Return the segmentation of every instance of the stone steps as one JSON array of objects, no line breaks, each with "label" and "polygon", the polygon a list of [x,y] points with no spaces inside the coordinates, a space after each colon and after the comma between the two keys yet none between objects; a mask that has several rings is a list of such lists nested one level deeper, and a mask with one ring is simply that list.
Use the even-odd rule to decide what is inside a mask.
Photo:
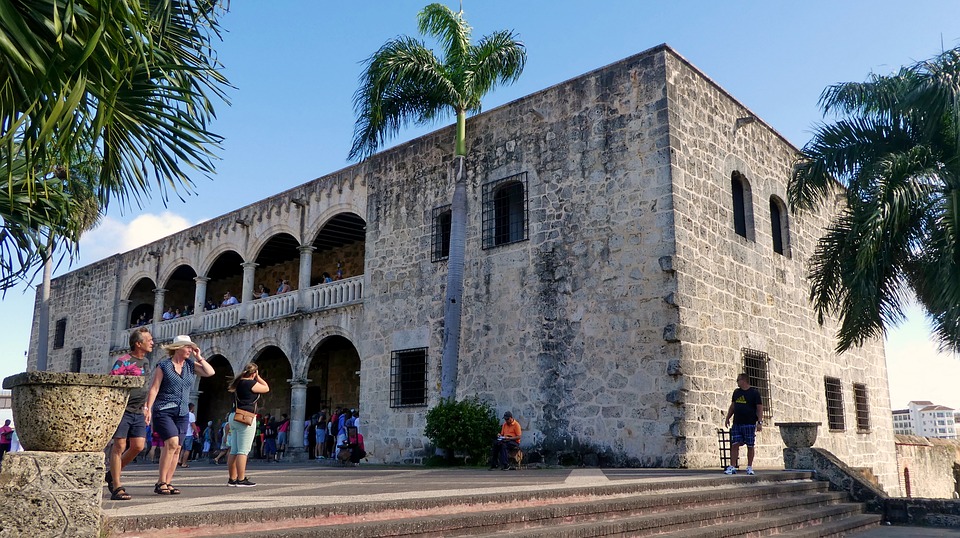
[{"label": "stone steps", "polygon": [[[827,491],[826,483],[797,478],[788,472],[776,477],[743,477],[662,484],[650,483],[627,486],[621,484],[515,494],[509,498],[484,499],[480,496],[441,499],[427,507],[422,503],[356,510],[351,514],[330,514],[268,521],[269,517],[251,519],[245,523],[214,526],[217,534],[210,534],[211,525],[174,529],[157,529],[155,535],[216,536],[275,538],[348,536],[352,538],[402,536],[471,536],[538,537],[637,536],[654,535],[679,538],[695,538],[772,535],[804,537],[837,536],[880,523],[879,516],[862,514],[862,505],[846,502],[846,494]],[[154,534],[146,532],[137,535],[146,537]]]}]

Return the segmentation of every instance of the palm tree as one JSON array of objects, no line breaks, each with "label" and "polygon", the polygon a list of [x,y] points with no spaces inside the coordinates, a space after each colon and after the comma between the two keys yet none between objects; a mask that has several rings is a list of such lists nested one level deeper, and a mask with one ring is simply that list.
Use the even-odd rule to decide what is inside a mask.
[{"label": "palm tree", "polygon": [[820,101],[825,114],[837,113],[836,122],[819,126],[812,140],[804,147],[794,170],[788,192],[792,210],[801,211],[832,206],[836,195],[844,200],[818,243],[810,264],[811,298],[821,324],[827,315],[839,316],[838,352],[883,335],[887,328],[904,320],[903,306],[912,293],[926,311],[942,348],[960,351],[960,47],[885,76],[872,75],[867,82],[838,84],[825,89]]},{"label": "palm tree", "polygon": [[434,3],[425,7],[418,15],[419,31],[437,39],[443,48],[443,59],[438,58],[423,42],[407,37],[399,37],[386,43],[368,59],[355,100],[357,119],[350,159],[364,158],[374,153],[388,135],[393,136],[406,124],[427,124],[452,111],[456,116],[454,151],[456,171],[454,192],[451,207],[451,227],[447,282],[445,295],[443,348],[441,362],[441,398],[455,398],[458,365],[466,222],[466,147],[465,124],[467,114],[480,112],[482,96],[501,84],[511,83],[519,78],[527,59],[524,46],[511,31],[499,31],[484,37],[475,45],[470,43],[471,29],[464,20],[462,10],[456,13],[442,4]]},{"label": "palm tree", "polygon": [[[75,163],[89,147],[95,149],[100,164],[93,190],[104,211],[113,197],[126,206],[149,196],[154,185],[165,201],[169,192],[189,191],[192,185],[188,169],[209,175],[213,172],[212,151],[219,147],[220,138],[206,128],[213,115],[213,96],[225,100],[226,81],[220,72],[211,41],[219,35],[216,0],[22,0],[7,4],[0,19],[0,218],[4,219],[0,240],[0,289],[5,289],[30,272],[47,243],[42,231],[70,227],[63,219],[71,198],[45,173],[62,163]],[[75,236],[57,232],[69,248],[75,246]]]}]

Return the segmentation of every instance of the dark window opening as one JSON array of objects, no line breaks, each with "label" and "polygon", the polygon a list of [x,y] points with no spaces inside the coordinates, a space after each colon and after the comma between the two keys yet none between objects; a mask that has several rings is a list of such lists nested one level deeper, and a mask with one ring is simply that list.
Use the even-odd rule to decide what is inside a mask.
[{"label": "dark window opening", "polygon": [[426,406],[427,400],[427,347],[407,350],[393,351],[391,358],[391,377],[390,404],[391,408]]},{"label": "dark window opening", "polygon": [[72,354],[70,367],[70,371],[78,373],[81,372],[82,360],[82,348],[74,348]]},{"label": "dark window opening", "polygon": [[431,261],[434,262],[440,261],[449,258],[452,215],[450,205],[447,205],[433,209],[432,228],[432,250]]},{"label": "dark window opening", "polygon": [[731,176],[732,205],[734,220],[734,227],[736,234],[750,240],[754,240],[752,195],[750,186],[748,181],[740,172],[736,171]]},{"label": "dark window opening", "polygon": [[778,197],[772,196],[770,200],[771,233],[774,252],[789,257],[789,228],[787,218],[786,206]]},{"label": "dark window opening", "polygon": [[842,383],[839,379],[831,377],[824,377],[828,424],[829,430],[834,430],[841,431],[845,429],[843,405]]},{"label": "dark window opening", "polygon": [[504,179],[488,183],[483,186],[483,249],[527,240],[528,236],[528,207],[526,173],[522,173]]},{"label": "dark window opening", "polygon": [[771,418],[773,409],[770,391],[769,375],[768,370],[769,359],[767,354],[760,351],[742,348],[743,372],[749,376],[750,385],[757,388],[760,393],[762,400],[764,418]]},{"label": "dark window opening", "polygon": [[870,428],[869,409],[868,392],[865,384],[856,383],[853,385],[854,393],[857,428],[858,432],[868,432]]},{"label": "dark window opening", "polygon": [[54,343],[53,345],[54,349],[62,349],[64,346],[65,340],[66,322],[66,318],[61,318],[56,323],[55,330]]}]

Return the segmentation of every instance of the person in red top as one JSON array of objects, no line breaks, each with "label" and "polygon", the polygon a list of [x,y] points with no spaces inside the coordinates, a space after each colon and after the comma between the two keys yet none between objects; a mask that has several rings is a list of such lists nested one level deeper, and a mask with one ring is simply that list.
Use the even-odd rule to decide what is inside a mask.
[{"label": "person in red top", "polygon": [[0,461],[2,461],[4,454],[10,451],[12,440],[12,433],[15,429],[10,426],[11,420],[7,419],[2,427],[0,427]]},{"label": "person in red top", "polygon": [[508,411],[503,414],[504,422],[501,428],[501,431],[493,445],[491,451],[491,464],[490,470],[495,470],[498,466],[503,470],[509,470],[508,462],[509,452],[519,447],[519,443],[522,435],[520,424],[513,417],[512,412]]}]

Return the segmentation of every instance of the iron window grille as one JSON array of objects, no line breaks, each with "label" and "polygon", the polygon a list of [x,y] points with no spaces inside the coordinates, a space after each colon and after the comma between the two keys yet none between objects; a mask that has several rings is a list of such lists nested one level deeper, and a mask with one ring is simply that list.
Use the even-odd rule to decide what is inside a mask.
[{"label": "iron window grille", "polygon": [[867,386],[865,384],[853,383],[857,428],[858,432],[868,432],[870,429],[869,406]]},{"label": "iron window grille", "polygon": [[763,414],[765,419],[772,418],[773,409],[770,388],[768,368],[769,360],[767,353],[750,349],[744,348],[741,350],[742,356],[743,372],[749,376],[750,385],[757,388],[761,395],[763,406]]},{"label": "iron window grille", "polygon": [[845,428],[842,387],[842,383],[839,379],[831,377],[824,377],[828,424],[829,430],[843,431]]},{"label": "iron window grille", "polygon": [[432,222],[431,261],[435,262],[447,259],[449,255],[452,216],[451,209],[451,205],[446,205],[433,209]]},{"label": "iron window grille", "polygon": [[413,407],[427,406],[427,348],[412,349],[393,351],[391,357],[391,385],[390,400],[392,408]]},{"label": "iron window grille", "polygon": [[523,172],[518,174],[484,184],[482,190],[483,222],[483,241],[482,248],[486,249],[517,242],[528,240],[528,213],[527,174]]},{"label": "iron window grille", "polygon": [[62,318],[57,321],[55,329],[54,344],[53,345],[54,349],[61,349],[64,347],[65,339],[66,322],[66,318]]}]

